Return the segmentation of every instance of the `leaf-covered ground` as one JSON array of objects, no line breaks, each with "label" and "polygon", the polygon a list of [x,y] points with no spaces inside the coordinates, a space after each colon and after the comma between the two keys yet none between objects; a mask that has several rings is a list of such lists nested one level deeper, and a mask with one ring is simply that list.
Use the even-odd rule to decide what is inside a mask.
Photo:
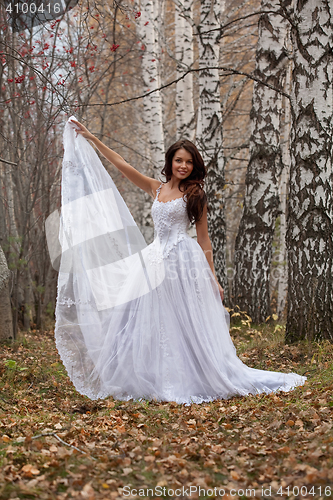
[{"label": "leaf-covered ground", "polygon": [[173,403],[141,402],[119,402],[111,399],[95,402],[79,395],[72,386],[56,352],[52,332],[32,332],[15,343],[1,346],[0,373],[1,377],[0,406],[0,499],[89,499],[144,498],[316,498],[329,498],[333,489],[333,347],[330,343],[287,346],[283,344],[283,326],[267,325],[261,328],[252,328],[244,320],[242,326],[232,328],[231,333],[241,359],[252,367],[295,372],[309,376],[306,385],[288,393],[242,397],[187,407]]}]

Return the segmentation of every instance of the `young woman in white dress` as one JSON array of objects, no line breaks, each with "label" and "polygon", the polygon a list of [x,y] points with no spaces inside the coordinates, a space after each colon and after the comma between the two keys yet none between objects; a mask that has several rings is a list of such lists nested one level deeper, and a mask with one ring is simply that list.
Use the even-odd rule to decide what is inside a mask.
[{"label": "young woman in white dress", "polygon": [[[227,313],[223,306],[223,289],[215,277],[212,248],[208,233],[206,196],[203,187],[206,172],[203,160],[194,144],[187,140],[178,141],[166,152],[166,163],[162,172],[167,182],[162,183],[139,172],[89,132],[87,128],[72,117],[67,123],[64,135],[65,149],[62,186],[63,224],[70,235],[73,227],[80,233],[69,271],[64,268],[59,274],[56,316],[56,340],[58,349],[69,374],[78,390],[92,399],[110,396],[124,400],[145,398],[189,404],[228,398],[237,395],[291,389],[304,383],[306,378],[293,373],[286,374],[249,368],[239,360],[229,334]],[[126,212],[123,201],[90,145],[83,138],[92,142],[104,157],[132,182],[153,197],[152,213],[155,229],[155,239],[151,245],[137,244],[141,237],[134,221],[127,223],[126,242],[139,250],[124,256],[119,243],[123,237],[122,223],[115,232],[105,231],[110,245],[104,254],[108,256],[117,250],[119,257],[101,257],[105,245],[100,236],[93,238],[94,225],[113,224],[117,217],[118,210],[103,208],[101,200],[115,197],[121,215]],[[197,242],[187,234],[190,222],[196,223]],[[88,231],[90,214],[95,212],[89,236],[82,236],[82,232]],[[91,254],[99,266],[90,264]],[[122,273],[126,262],[126,276]]]}]

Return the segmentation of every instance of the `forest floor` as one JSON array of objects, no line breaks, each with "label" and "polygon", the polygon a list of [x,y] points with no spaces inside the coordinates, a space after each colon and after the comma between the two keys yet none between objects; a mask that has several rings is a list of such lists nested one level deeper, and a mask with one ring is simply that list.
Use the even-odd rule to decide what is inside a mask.
[{"label": "forest floor", "polygon": [[296,345],[284,345],[284,327],[276,323],[254,327],[244,320],[239,327],[232,327],[231,333],[241,359],[252,367],[286,372],[293,371],[308,377],[306,384],[288,393],[240,397],[199,405],[185,406],[176,404],[140,401],[120,402],[110,398],[95,402],[79,395],[73,387],[57,354],[52,332],[33,331],[20,337],[15,343],[2,345],[0,359],[0,499],[86,499],[91,500],[125,498],[221,498],[228,499],[329,498],[333,488],[333,344],[303,343]]}]

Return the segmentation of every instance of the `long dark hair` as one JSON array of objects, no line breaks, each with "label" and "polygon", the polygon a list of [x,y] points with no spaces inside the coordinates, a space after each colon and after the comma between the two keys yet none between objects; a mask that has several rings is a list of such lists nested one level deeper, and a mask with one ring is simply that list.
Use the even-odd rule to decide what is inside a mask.
[{"label": "long dark hair", "polygon": [[206,175],[206,170],[203,159],[195,145],[190,141],[186,139],[181,139],[169,147],[165,155],[165,165],[161,173],[166,177],[166,183],[172,178],[172,161],[176,151],[182,148],[191,154],[193,163],[193,169],[190,175],[186,179],[182,179],[179,184],[179,190],[184,193],[183,196],[186,200],[187,204],[187,212],[190,222],[198,222],[202,215],[204,207],[207,202],[207,198],[204,189],[204,179]]}]

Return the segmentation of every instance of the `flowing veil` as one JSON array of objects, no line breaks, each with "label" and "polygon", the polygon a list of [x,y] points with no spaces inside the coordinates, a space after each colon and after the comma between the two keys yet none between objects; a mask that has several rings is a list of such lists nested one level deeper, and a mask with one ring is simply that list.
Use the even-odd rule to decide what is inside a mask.
[{"label": "flowing veil", "polygon": [[63,136],[64,144],[64,153],[62,174],[61,213],[53,212],[46,221],[46,232],[49,251],[53,267],[59,270],[55,330],[56,344],[68,373],[79,391],[92,399],[108,396],[103,391],[100,370],[96,369],[99,359],[103,354],[105,339],[105,325],[116,321],[116,317],[121,315],[129,321],[138,306],[138,299],[157,287],[164,279],[163,259],[159,257],[160,251],[157,239],[153,244],[153,249],[148,247],[128,208],[92,146],[79,134],[75,138],[75,125],[70,122],[74,115],[66,123]]}]

